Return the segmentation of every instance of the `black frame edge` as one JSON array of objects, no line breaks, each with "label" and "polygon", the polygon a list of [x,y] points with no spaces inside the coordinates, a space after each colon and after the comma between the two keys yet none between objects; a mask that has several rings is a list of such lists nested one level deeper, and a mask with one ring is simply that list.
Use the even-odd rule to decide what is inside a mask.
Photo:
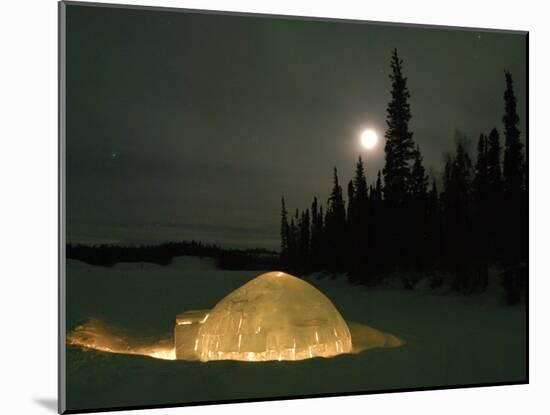
[{"label": "black frame edge", "polygon": [[58,4],[58,381],[57,411],[61,414],[67,412],[66,401],[66,335],[65,266],[66,261],[65,242],[65,140],[66,92],[66,11],[67,3],[61,0]]}]

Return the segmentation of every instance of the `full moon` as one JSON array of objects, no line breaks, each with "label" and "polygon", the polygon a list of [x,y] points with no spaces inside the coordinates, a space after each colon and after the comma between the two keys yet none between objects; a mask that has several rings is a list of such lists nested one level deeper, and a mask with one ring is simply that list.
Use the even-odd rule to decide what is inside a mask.
[{"label": "full moon", "polygon": [[377,132],[371,129],[368,129],[363,131],[360,137],[360,140],[363,147],[368,150],[371,150],[376,147],[376,146],[378,142],[378,137]]}]

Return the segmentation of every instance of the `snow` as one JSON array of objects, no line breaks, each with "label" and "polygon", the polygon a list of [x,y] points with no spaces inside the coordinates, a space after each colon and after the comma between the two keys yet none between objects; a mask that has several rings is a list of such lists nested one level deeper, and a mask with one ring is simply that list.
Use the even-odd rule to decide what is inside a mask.
[{"label": "snow", "polygon": [[371,345],[360,353],[295,361],[254,362],[220,361],[207,362],[156,359],[139,354],[147,354],[156,347],[167,347],[172,336],[176,316],[184,311],[210,308],[226,295],[262,272],[218,270],[212,260],[183,257],[168,266],[145,264],[119,264],[111,268],[97,267],[70,260],[67,265],[67,330],[84,327],[81,333],[86,338],[99,338],[89,331],[91,317],[95,328],[115,342],[120,352],[135,347],[137,338],[141,348],[136,355],[107,353],[69,345],[67,349],[67,392],[69,409],[180,403],[370,391],[469,384],[524,381],[526,377],[526,322],[524,305],[509,307],[502,304],[496,292],[498,283],[487,294],[467,297],[453,294],[444,289],[432,290],[420,283],[417,290],[405,290],[391,285],[373,288],[351,285],[342,277],[331,279],[316,273],[305,279],[327,296],[348,323],[354,343]]}]

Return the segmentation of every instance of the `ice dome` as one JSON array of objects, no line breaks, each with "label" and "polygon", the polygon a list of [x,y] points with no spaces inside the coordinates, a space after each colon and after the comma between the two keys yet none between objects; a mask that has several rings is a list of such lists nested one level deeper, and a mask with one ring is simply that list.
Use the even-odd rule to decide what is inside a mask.
[{"label": "ice dome", "polygon": [[271,360],[298,360],[316,357],[329,357],[348,352],[352,349],[351,335],[347,324],[330,300],[312,285],[291,275],[281,272],[269,272],[259,276],[232,292],[220,301],[210,312],[198,331],[194,349],[201,361],[222,360],[264,361]]}]

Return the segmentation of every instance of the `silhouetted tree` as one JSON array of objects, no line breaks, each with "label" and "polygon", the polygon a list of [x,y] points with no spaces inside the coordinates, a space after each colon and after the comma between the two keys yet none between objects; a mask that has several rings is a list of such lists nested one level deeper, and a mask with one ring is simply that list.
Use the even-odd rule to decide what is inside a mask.
[{"label": "silhouetted tree", "polygon": [[[425,268],[429,253],[428,244],[428,218],[427,213],[428,177],[423,166],[423,161],[420,149],[417,145],[413,152],[413,164],[411,170],[409,184],[409,202],[405,212],[408,219],[410,234],[408,238],[410,246],[408,248],[410,252],[411,263],[417,270]],[[413,287],[415,281],[408,279],[405,285]]]},{"label": "silhouetted tree", "polygon": [[280,228],[281,246],[281,250],[280,255],[281,261],[284,266],[289,266],[289,249],[290,227],[288,221],[288,213],[286,209],[285,200],[283,196],[281,199],[281,224]]},{"label": "silhouetted tree", "polygon": [[487,165],[487,206],[488,214],[487,219],[488,241],[488,254],[493,259],[502,257],[501,248],[504,241],[502,237],[503,226],[502,221],[503,217],[502,213],[503,209],[502,188],[501,150],[499,133],[494,127],[489,134],[487,141],[486,161]]},{"label": "silhouetted tree", "polygon": [[423,166],[423,159],[420,150],[419,146],[417,145],[413,153],[413,164],[411,169],[409,190],[413,200],[420,200],[424,201],[426,198],[428,190],[428,177]]},{"label": "silhouetted tree", "polygon": [[364,165],[360,155],[356,164],[355,174],[353,179],[353,183],[355,190],[355,195],[358,209],[361,213],[365,209],[368,201],[368,192],[367,179],[365,174]]},{"label": "silhouetted tree", "polygon": [[508,198],[521,198],[521,192],[523,191],[524,177],[524,166],[523,145],[520,140],[520,132],[518,127],[519,121],[519,117],[517,113],[517,104],[513,89],[513,82],[510,72],[505,72],[506,84],[506,89],[504,94],[505,106],[505,113],[503,117],[505,142],[503,170],[504,182],[504,192]]},{"label": "silhouetted tree", "polygon": [[385,133],[386,140],[385,145],[385,165],[383,170],[384,178],[384,197],[391,205],[398,205],[403,202],[407,194],[409,174],[409,163],[413,156],[414,145],[413,140],[413,133],[409,131],[409,122],[411,118],[409,101],[410,94],[407,87],[407,79],[402,72],[403,61],[398,57],[397,49],[394,49],[391,60],[391,72],[389,76],[392,83],[391,100],[387,108],[387,129]]},{"label": "silhouetted tree", "polygon": [[385,228],[386,220],[386,214],[384,206],[382,184],[381,171],[378,170],[376,180],[369,201],[369,205],[367,222],[368,234],[368,251],[367,256],[369,275],[369,283],[374,283],[377,279],[381,279],[381,274],[386,270],[388,262],[386,257],[390,255],[389,249],[386,249],[387,243]]},{"label": "silhouetted tree", "polygon": [[477,150],[477,158],[475,166],[475,176],[473,184],[474,186],[474,193],[477,202],[481,204],[486,202],[488,187],[488,170],[487,147],[487,138],[485,135],[481,134],[478,141]]},{"label": "silhouetted tree", "polygon": [[325,229],[326,245],[329,257],[329,265],[333,271],[342,269],[345,255],[346,243],[346,210],[341,187],[338,180],[337,170],[335,166],[333,174],[333,188],[330,196],[328,200],[325,222]]},{"label": "silhouetted tree", "polygon": [[523,145],[520,140],[519,119],[517,112],[517,102],[513,88],[513,81],[510,72],[505,72],[506,89],[504,94],[505,110],[503,118],[505,143],[503,169],[503,193],[506,209],[509,214],[505,216],[503,225],[506,233],[506,240],[504,256],[504,262],[506,266],[502,281],[507,297],[508,302],[515,303],[519,302],[525,282],[522,262],[527,261],[527,210],[525,182],[524,178],[525,168],[523,150]]},{"label": "silhouetted tree", "polygon": [[[428,235],[428,254],[431,259],[431,264],[427,268],[428,271],[436,271],[441,264],[442,248],[442,230],[441,211],[440,200],[436,180],[432,177],[431,187],[428,193],[427,211]],[[435,287],[442,283],[441,275],[436,275],[432,278],[431,285]]]},{"label": "silhouetted tree", "polygon": [[355,212],[354,212],[356,204],[355,203],[355,190],[352,179],[348,183],[347,189],[348,197],[348,204],[347,213],[348,223],[351,222],[353,217],[355,216]]},{"label": "silhouetted tree", "polygon": [[363,162],[360,156],[357,163],[353,180],[350,184],[351,196],[349,202],[353,207],[349,209],[348,222],[348,246],[349,268],[353,279],[361,282],[368,283],[369,275],[369,271],[367,268],[367,260],[366,256],[369,250],[371,244],[368,226],[369,212],[369,204],[368,187]]},{"label": "silhouetted tree", "polygon": [[382,201],[382,189],[381,174],[380,170],[378,170],[376,183],[375,188],[375,197],[376,201]]},{"label": "silhouetted tree", "polygon": [[315,196],[311,206],[311,261],[313,269],[322,269],[323,265],[323,236],[324,232],[323,227],[323,214],[322,207],[318,207],[318,201]]},{"label": "silhouetted tree", "polygon": [[447,157],[444,175],[443,211],[445,216],[446,238],[444,238],[446,245],[446,256],[448,265],[453,274],[452,287],[460,292],[470,292],[472,288],[472,278],[473,272],[471,260],[472,251],[470,230],[471,226],[471,198],[472,176],[472,163],[466,148],[466,139],[457,131],[457,145],[454,157]]},{"label": "silhouetted tree", "polygon": [[383,169],[384,181],[384,195],[386,214],[386,224],[383,244],[385,249],[391,249],[393,257],[397,259],[396,263],[401,260],[407,261],[410,257],[410,250],[411,242],[407,239],[410,234],[410,216],[405,207],[409,189],[410,173],[410,165],[413,158],[414,146],[413,135],[409,128],[409,123],[411,116],[409,101],[410,94],[407,85],[407,80],[402,71],[402,62],[397,53],[397,49],[394,49],[391,60],[391,72],[389,76],[392,83],[391,98],[387,108],[387,128],[385,134],[386,139],[385,146],[385,164]]},{"label": "silhouetted tree", "polygon": [[475,175],[473,183],[473,198],[474,202],[473,223],[473,228],[472,232],[473,238],[472,242],[476,247],[473,253],[476,264],[476,271],[477,281],[472,288],[474,290],[483,291],[487,288],[488,280],[488,222],[489,218],[488,193],[488,178],[487,137],[481,133],[478,141],[477,152],[477,158],[475,166]]}]

